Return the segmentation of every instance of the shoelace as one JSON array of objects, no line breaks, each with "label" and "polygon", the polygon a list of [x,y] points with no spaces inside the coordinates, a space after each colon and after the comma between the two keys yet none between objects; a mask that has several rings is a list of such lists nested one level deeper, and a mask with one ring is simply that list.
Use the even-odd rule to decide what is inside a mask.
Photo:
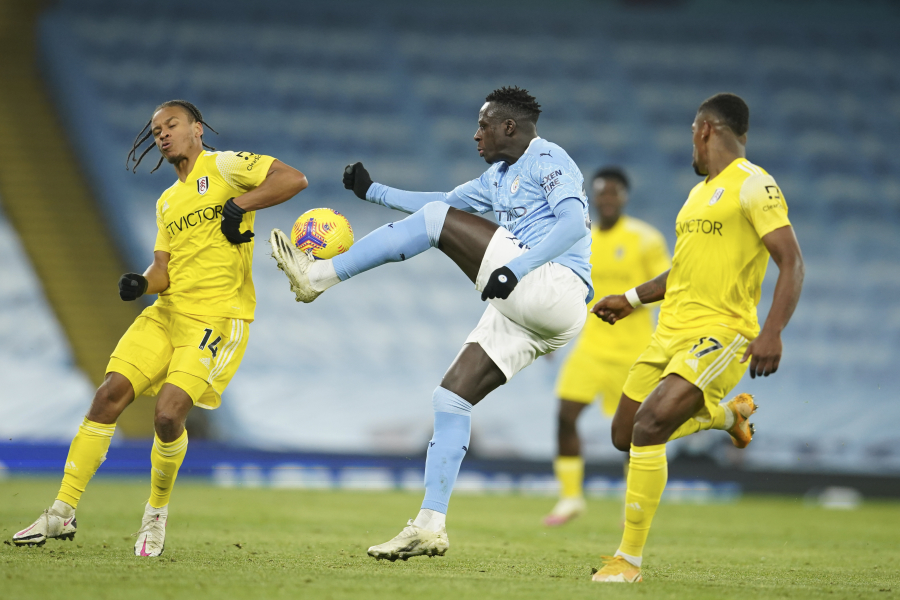
[{"label": "shoelace", "polygon": [[41,517],[38,519],[44,519],[45,532],[44,536],[49,536],[50,532],[50,523],[49,519],[50,515],[49,509],[45,509],[42,513]]},{"label": "shoelace", "polygon": [[154,537],[154,541],[158,541],[158,537],[164,532],[164,528],[165,520],[159,521],[162,514],[158,513],[153,515],[149,519],[142,521],[142,525],[138,532],[132,534],[132,537],[137,537],[146,532],[150,533]]},{"label": "shoelace", "polygon": [[414,525],[414,521],[411,519],[409,519],[407,525],[401,532],[397,537],[405,535],[415,535],[418,528]]}]

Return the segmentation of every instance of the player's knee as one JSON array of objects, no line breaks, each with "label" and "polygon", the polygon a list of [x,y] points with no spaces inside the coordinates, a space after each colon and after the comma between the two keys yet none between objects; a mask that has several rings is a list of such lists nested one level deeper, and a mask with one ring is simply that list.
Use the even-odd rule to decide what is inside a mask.
[{"label": "player's knee", "polygon": [[633,433],[633,439],[640,445],[659,443],[665,442],[664,438],[659,442],[667,425],[650,410],[644,410],[638,412],[635,418]]},{"label": "player's knee", "polygon": [[632,429],[619,426],[618,427],[614,421],[611,431],[612,442],[614,447],[618,450],[625,452],[630,450],[632,438]]},{"label": "player's knee", "polygon": [[97,389],[87,416],[89,420],[101,422],[114,422],[117,417],[134,398],[134,394],[130,382],[122,375],[115,373],[108,373],[102,384]]},{"label": "player's knee", "polygon": [[182,419],[173,412],[165,410],[157,410],[154,420],[154,427],[157,435],[164,441],[170,441],[176,437],[174,434],[180,430],[182,426]]}]

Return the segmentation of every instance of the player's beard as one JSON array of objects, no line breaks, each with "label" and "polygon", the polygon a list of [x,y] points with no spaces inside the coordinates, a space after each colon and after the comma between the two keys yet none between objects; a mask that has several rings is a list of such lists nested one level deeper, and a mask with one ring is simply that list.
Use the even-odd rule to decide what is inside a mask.
[{"label": "player's beard", "polygon": [[182,161],[187,160],[187,157],[183,155],[173,155],[173,156],[166,158],[167,162],[174,165],[179,163]]},{"label": "player's beard", "polygon": [[704,177],[709,173],[706,173],[702,172],[700,167],[697,163],[697,162],[692,161],[692,166],[696,175],[703,177]]}]

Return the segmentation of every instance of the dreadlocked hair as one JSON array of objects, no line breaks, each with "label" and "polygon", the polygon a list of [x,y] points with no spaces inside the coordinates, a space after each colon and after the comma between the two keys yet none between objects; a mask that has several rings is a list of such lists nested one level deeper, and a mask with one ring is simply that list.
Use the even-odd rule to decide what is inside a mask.
[{"label": "dreadlocked hair", "polygon": [[[151,149],[156,145],[152,143],[138,155],[140,148],[147,140],[152,138],[152,117],[135,138],[133,145],[126,158],[126,169],[130,169],[134,173],[142,160]],[[203,120],[201,112],[196,106],[189,102],[184,100],[177,99],[164,102],[154,109],[153,114],[164,108],[166,108],[178,106],[185,110],[191,122],[198,122],[210,130],[218,135],[218,132]],[[160,157],[159,161],[151,173],[155,172],[162,164],[164,157]],[[210,150],[215,150],[215,148],[206,144],[201,138],[202,146]]]},{"label": "dreadlocked hair", "polygon": [[516,86],[502,87],[491,92],[486,98],[486,102],[495,103],[501,109],[495,114],[503,119],[521,120],[536,124],[541,112],[541,107],[529,92]]}]

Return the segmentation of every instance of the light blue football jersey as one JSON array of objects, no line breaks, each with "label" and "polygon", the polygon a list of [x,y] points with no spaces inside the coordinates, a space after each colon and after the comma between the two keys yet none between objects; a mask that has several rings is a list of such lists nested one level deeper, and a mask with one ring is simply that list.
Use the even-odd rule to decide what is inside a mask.
[{"label": "light blue football jersey", "polygon": [[544,238],[557,221],[552,209],[565,198],[576,198],[582,202],[586,224],[585,235],[568,250],[552,261],[572,269],[590,289],[586,301],[590,303],[594,293],[591,281],[590,248],[591,244],[588,205],[582,172],[561,147],[538,137],[532,141],[524,154],[513,165],[503,161],[495,163],[480,177],[457,187],[449,195],[455,195],[479,213],[494,211],[500,225],[510,231],[527,246],[534,246]]}]

